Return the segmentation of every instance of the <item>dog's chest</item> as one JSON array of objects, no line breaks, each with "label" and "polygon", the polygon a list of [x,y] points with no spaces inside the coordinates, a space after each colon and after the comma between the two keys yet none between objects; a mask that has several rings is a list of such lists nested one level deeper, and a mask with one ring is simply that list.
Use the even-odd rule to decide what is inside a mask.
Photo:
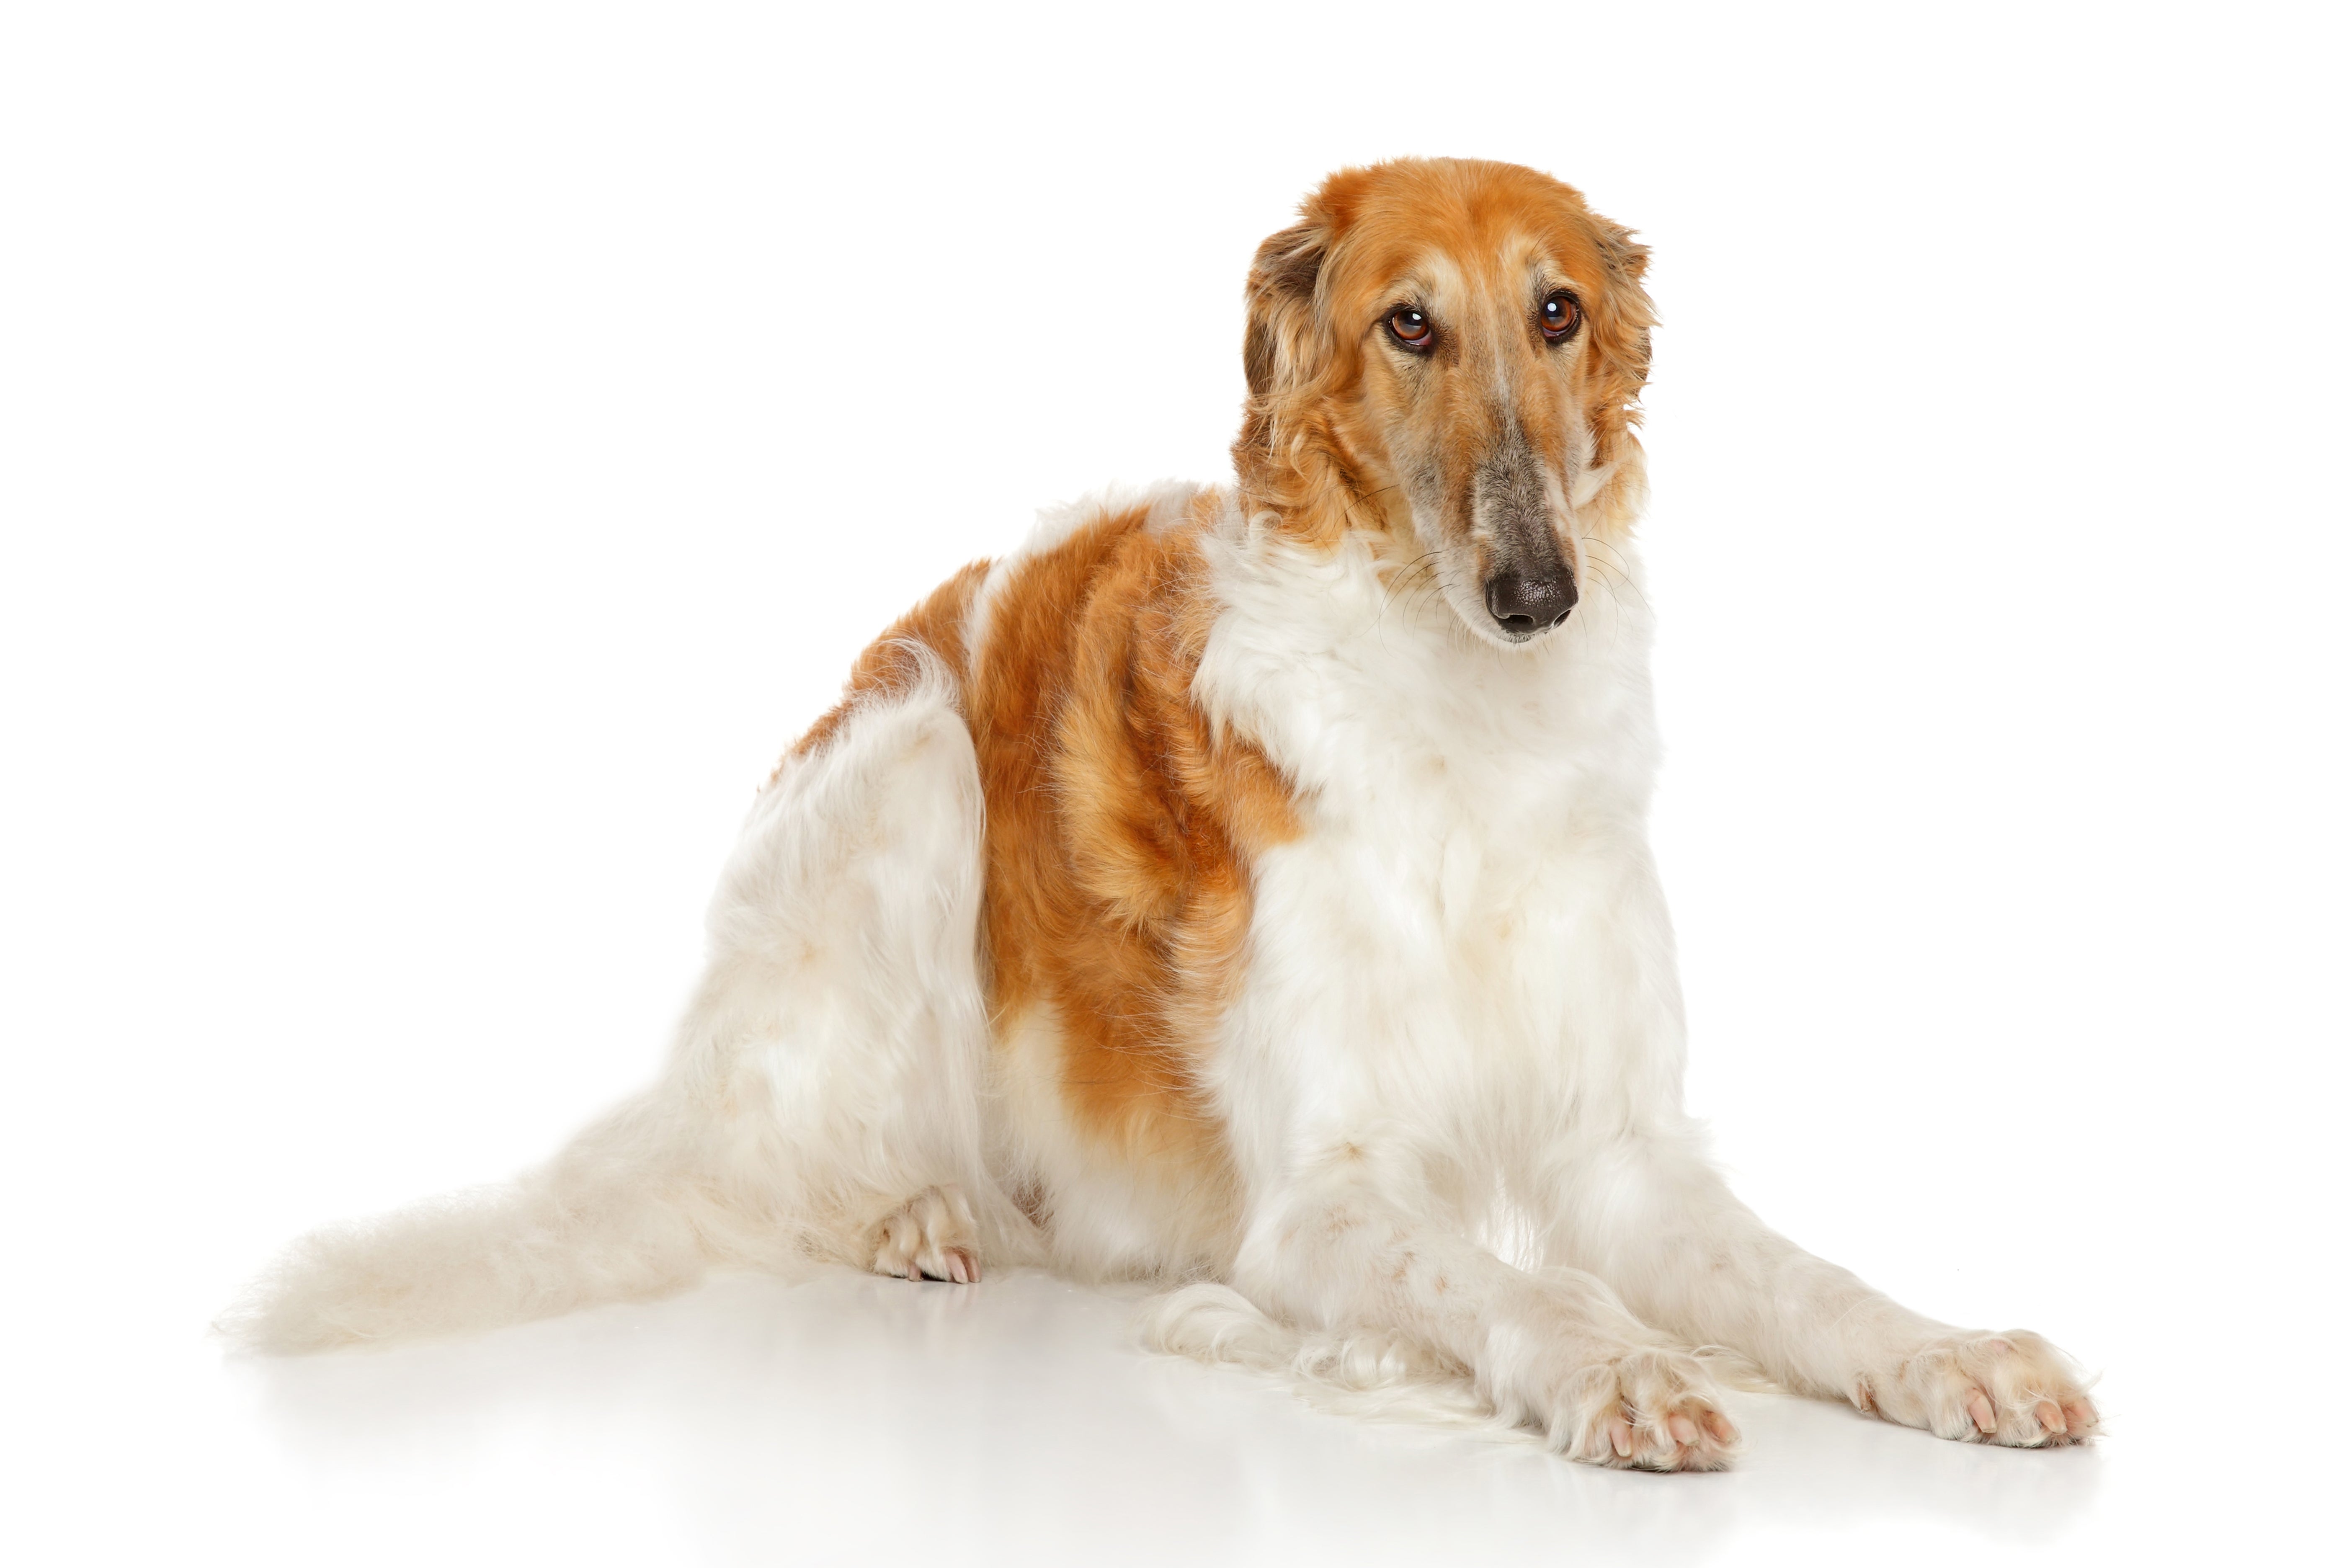
[{"label": "dog's chest", "polygon": [[1500,691],[1469,691],[1461,704],[1414,713],[1382,708],[1375,692],[1323,689],[1324,709],[1293,713],[1302,732],[1268,747],[1302,789],[1299,838],[1261,858],[1254,868],[1255,952],[1328,984],[1360,991],[1406,984],[1444,998],[1455,1012],[1499,1010],[1542,969],[1578,879],[1577,864],[1619,821],[1623,790],[1604,737],[1579,733],[1571,713],[1512,682]]},{"label": "dog's chest", "polygon": [[1248,962],[1227,1035],[1229,1069],[1246,1100],[1310,1117],[1483,1116],[1500,1096],[1563,1089],[1572,988],[1569,945],[1591,938],[1597,884],[1639,824],[1654,753],[1639,637],[1613,603],[1587,604],[1552,646],[1520,654],[1479,645],[1434,617],[1384,616],[1359,581],[1325,576],[1306,616],[1279,623],[1244,599],[1204,667],[1204,682],[1298,788],[1299,837],[1256,858]]}]

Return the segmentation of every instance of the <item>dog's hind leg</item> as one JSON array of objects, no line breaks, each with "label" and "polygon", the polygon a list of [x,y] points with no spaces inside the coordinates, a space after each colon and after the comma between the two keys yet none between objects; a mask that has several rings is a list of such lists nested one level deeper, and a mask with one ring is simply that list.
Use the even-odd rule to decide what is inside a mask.
[{"label": "dog's hind leg", "polygon": [[782,1239],[800,1253],[902,1276],[977,1279],[981,1255],[1024,1254],[1029,1226],[986,1170],[982,1121],[988,1031],[977,962],[983,807],[976,759],[947,673],[926,657],[910,683],[859,700],[817,748],[789,760],[756,805],[711,906],[711,963],[673,1071],[719,1089],[730,1101],[719,1120],[738,1144],[727,1163],[744,1181],[740,1207],[754,1219],[751,1250]]},{"label": "dog's hind leg", "polygon": [[754,805],[709,909],[709,960],[662,1079],[521,1182],[305,1237],[222,1326],[262,1349],[299,1350],[479,1328],[684,1288],[714,1267],[788,1268],[804,1258],[975,1279],[982,1255],[1013,1260],[1028,1250],[1028,1225],[984,1169],[980,1110],[988,1034],[977,964],[982,798],[973,751],[947,671],[924,655],[908,660],[912,678],[861,698],[807,752],[791,758]]}]

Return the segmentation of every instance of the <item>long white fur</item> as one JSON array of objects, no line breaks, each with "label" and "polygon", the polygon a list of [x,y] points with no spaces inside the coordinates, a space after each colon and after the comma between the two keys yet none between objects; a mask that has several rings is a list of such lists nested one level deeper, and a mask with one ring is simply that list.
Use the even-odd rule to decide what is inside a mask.
[{"label": "long white fur", "polygon": [[287,1352],[472,1329],[677,1289],[718,1266],[786,1270],[811,1259],[868,1265],[871,1236],[885,1215],[930,1187],[954,1184],[974,1204],[982,1250],[1013,1264],[1039,1256],[1034,1228],[989,1178],[982,1127],[987,1033],[973,936],[979,912],[981,795],[974,755],[950,678],[933,663],[910,691],[857,710],[838,742],[790,763],[754,805],[708,911],[709,961],[659,1081],[524,1181],[305,1237],[223,1319],[223,1328],[256,1347]]},{"label": "long white fur", "polygon": [[1854,1400],[1953,1437],[1982,1436],[1966,1402],[1979,1384],[1991,1395],[2004,1441],[2044,1441],[2034,1407],[2076,1390],[2071,1368],[2034,1335],[1964,1335],[1911,1312],[1769,1231],[1727,1190],[1682,1106],[1685,1036],[1672,931],[1644,826],[1658,752],[1647,665],[1651,629],[1635,553],[1610,549],[1566,626],[1527,649],[1497,649],[1431,595],[1395,593],[1367,543],[1318,554],[1230,531],[1216,551],[1223,609],[1194,689],[1206,710],[1250,734],[1299,786],[1307,831],[1258,860],[1247,980],[1228,1020],[1212,1079],[1251,1202],[1231,1300],[1196,1289],[1166,1304],[1150,1331],[1162,1345],[1363,1390],[1379,1384],[1413,1414],[1451,1418],[1461,1406],[1441,1374],[1450,1363],[1502,1417],[1538,1426],[1579,1457],[1606,1458],[1601,1424],[1636,1398],[1642,1378],[1706,1392],[1711,1371],[1692,1351],[1722,1346],[1791,1389]]},{"label": "long white fur", "polygon": [[[1722,1184],[1681,1104],[1684,1030],[1671,929],[1645,837],[1656,752],[1638,560],[1580,538],[1581,603],[1562,629],[1516,650],[1470,634],[1446,602],[1388,576],[1366,540],[1310,552],[1246,521],[1224,495],[1209,551],[1218,612],[1193,696],[1216,722],[1246,731],[1297,785],[1305,832],[1259,859],[1244,975],[1203,1074],[1238,1167],[1244,1226],[1237,1253],[1203,1238],[1183,1202],[1110,1167],[1065,1120],[1051,1014],[988,1020],[977,968],[982,800],[972,746],[944,670],[855,712],[833,743],[789,765],[752,810],[709,912],[710,961],[661,1081],[520,1184],[303,1241],[227,1322],[253,1344],[292,1350],[475,1327],[681,1287],[714,1266],[783,1268],[808,1258],[904,1271],[934,1243],[906,1205],[943,1188],[970,1199],[971,1241],[992,1268],[1039,1261],[1081,1276],[1209,1277],[1147,1314],[1153,1342],[1300,1379],[1359,1406],[1530,1427],[1578,1457],[1611,1463],[1612,1422],[1634,1420],[1635,1462],[1720,1463],[1730,1428],[1677,1447],[1662,1413],[1715,1388],[1698,1346],[1730,1346],[1786,1386],[1869,1405],[1952,1437],[1982,1436],[1972,1397],[1989,1393],[2003,1442],[2040,1442],[2036,1405],[2079,1390],[2069,1366],[2032,1335],[1964,1335],[1910,1312],[1767,1230]],[[1014,1195],[1042,1197],[1054,1234],[1041,1237]],[[1179,516],[1192,492],[1168,491],[1155,508]],[[985,640],[987,595],[965,628]],[[877,1257],[877,1226],[905,1238]]]}]

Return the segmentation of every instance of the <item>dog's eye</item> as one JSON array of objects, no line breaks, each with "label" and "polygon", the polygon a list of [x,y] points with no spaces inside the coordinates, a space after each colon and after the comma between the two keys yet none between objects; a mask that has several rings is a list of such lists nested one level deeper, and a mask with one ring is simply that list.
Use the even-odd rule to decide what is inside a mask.
[{"label": "dog's eye", "polygon": [[1407,348],[1423,352],[1433,342],[1433,328],[1423,311],[1409,306],[1393,310],[1387,319],[1388,329],[1393,337]]},{"label": "dog's eye", "polygon": [[1565,342],[1575,334],[1582,320],[1580,306],[1574,295],[1563,290],[1552,294],[1544,300],[1540,313],[1541,329],[1547,340],[1555,342]]}]

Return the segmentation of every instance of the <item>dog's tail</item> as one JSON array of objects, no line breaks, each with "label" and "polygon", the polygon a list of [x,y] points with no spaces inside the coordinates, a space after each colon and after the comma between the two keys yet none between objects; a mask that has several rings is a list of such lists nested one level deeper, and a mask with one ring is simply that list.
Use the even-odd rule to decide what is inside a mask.
[{"label": "dog's tail", "polygon": [[981,1245],[997,1260],[1027,1257],[1035,1227],[989,1176],[980,1117],[989,1032],[978,967],[983,810],[979,768],[950,674],[919,648],[902,684],[861,700],[824,744],[792,757],[755,803],[710,907],[710,958],[659,1081],[520,1183],[317,1234],[297,1243],[220,1325],[253,1347],[291,1352],[472,1330],[686,1288],[718,1265],[783,1273],[817,1261],[873,1267],[876,1229],[913,1195],[952,1183],[975,1205]]},{"label": "dog's tail", "polygon": [[421,1204],[373,1220],[322,1229],[295,1242],[215,1326],[229,1337],[257,1350],[284,1353],[483,1329],[614,1300],[651,1298],[686,1288],[735,1251],[743,1226],[722,1178],[696,1154],[675,1086],[667,1084],[592,1126],[548,1165],[518,1182]]}]

